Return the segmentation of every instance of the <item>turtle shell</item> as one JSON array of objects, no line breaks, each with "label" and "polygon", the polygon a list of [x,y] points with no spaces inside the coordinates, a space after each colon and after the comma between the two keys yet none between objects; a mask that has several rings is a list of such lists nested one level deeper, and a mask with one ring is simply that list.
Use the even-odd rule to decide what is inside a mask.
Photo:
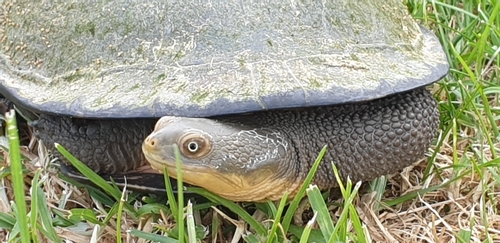
[{"label": "turtle shell", "polygon": [[427,85],[440,79],[449,71],[447,59],[437,38],[430,32],[416,23],[400,0],[378,1],[352,1],[348,0],[326,1],[206,1],[183,0],[119,1],[61,0],[48,1],[7,0],[3,2],[0,36],[0,92],[25,107],[36,111],[77,117],[108,118],[135,117],[157,117],[165,115],[200,117],[273,109],[326,105],[369,100]]}]

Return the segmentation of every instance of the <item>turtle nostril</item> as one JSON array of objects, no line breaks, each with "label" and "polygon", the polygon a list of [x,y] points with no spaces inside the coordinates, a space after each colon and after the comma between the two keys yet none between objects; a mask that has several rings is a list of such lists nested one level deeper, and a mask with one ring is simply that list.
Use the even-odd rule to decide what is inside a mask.
[{"label": "turtle nostril", "polygon": [[157,139],[152,138],[148,137],[147,137],[145,141],[146,146],[150,148],[155,148],[155,147],[157,144]]}]

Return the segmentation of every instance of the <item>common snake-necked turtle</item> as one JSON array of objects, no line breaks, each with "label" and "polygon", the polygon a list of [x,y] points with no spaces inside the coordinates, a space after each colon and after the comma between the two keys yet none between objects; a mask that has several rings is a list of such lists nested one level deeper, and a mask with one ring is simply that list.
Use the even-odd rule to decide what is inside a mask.
[{"label": "common snake-necked turtle", "polygon": [[[439,115],[436,101],[424,87],[442,78],[448,71],[447,59],[437,38],[428,30],[415,23],[400,0],[378,1],[205,1],[183,0],[119,1],[57,0],[51,1],[3,0],[0,35],[0,92],[19,106],[36,114],[38,120],[32,123],[36,134],[52,152],[57,141],[97,173],[110,175],[157,173],[148,164],[161,171],[165,166],[172,177],[173,144],[180,148],[185,181],[208,189],[229,199],[240,201],[277,200],[286,191],[295,192],[322,147],[328,145],[328,151],[313,182],[323,189],[337,186],[331,168],[331,161],[337,165],[343,178],[349,177],[353,180],[368,180],[398,171],[423,157],[438,129]],[[161,117],[152,134],[154,123]]]}]

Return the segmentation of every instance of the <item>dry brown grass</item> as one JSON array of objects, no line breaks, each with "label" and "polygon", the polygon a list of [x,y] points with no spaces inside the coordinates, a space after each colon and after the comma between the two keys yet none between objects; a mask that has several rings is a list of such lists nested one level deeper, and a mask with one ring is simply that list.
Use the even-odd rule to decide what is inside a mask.
[{"label": "dry brown grass", "polygon": [[[495,214],[500,206],[497,182],[486,173],[482,176],[475,172],[465,172],[471,168],[465,168],[461,171],[453,166],[453,153],[464,159],[475,158],[474,154],[466,149],[471,147],[471,142],[466,139],[457,141],[458,150],[446,142],[438,154],[432,170],[438,169],[440,173],[431,173],[428,178],[423,178],[428,159],[424,159],[389,179],[391,187],[386,192],[382,201],[396,198],[407,193],[438,185],[443,185],[438,189],[424,194],[414,199],[396,206],[377,209],[373,193],[361,194],[356,203],[356,207],[367,230],[374,241],[379,242],[459,242],[457,233],[462,229],[469,230],[474,242],[484,242],[488,237],[491,242],[500,241],[500,216]],[[100,217],[106,217],[107,211],[101,203],[91,198],[86,191],[69,184],[58,177],[43,149],[37,150],[36,142],[31,138],[30,146],[23,146],[24,155],[28,158],[25,164],[30,172],[26,174],[26,195],[30,195],[28,190],[31,186],[31,176],[37,170],[42,169],[42,183],[48,204],[51,210],[69,214],[67,210],[75,207],[91,208],[100,213]],[[116,220],[112,220],[104,229],[87,222],[69,227],[55,227],[61,238],[76,242],[91,242],[94,234],[99,233],[96,242],[116,242]],[[155,225],[164,228],[173,228],[173,221],[169,216],[161,215],[159,220],[154,222],[153,217],[134,219],[124,212],[121,226],[123,242],[146,242],[127,233],[127,229],[135,228],[147,232],[153,232]],[[12,212],[9,202],[13,199],[9,177],[3,179],[4,185],[0,202],[0,212]],[[479,151],[486,161],[492,161],[491,153],[487,150]],[[450,183],[460,173],[466,174],[461,178]],[[337,208],[332,207],[332,212],[336,212]],[[30,196],[25,199],[30,202]],[[140,207],[140,201],[135,206]],[[41,243],[44,237],[40,235]]]}]

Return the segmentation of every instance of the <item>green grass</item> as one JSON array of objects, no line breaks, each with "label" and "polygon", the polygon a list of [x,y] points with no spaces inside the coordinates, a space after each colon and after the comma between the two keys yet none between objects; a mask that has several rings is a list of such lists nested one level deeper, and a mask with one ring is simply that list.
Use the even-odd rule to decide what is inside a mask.
[{"label": "green grass", "polygon": [[[80,190],[64,183],[45,166],[46,160],[37,161],[43,165],[38,169],[29,162],[28,158],[20,156],[24,150],[14,145],[19,144],[14,120],[8,123],[10,149],[4,146],[10,156],[3,159],[11,164],[0,171],[0,177],[6,188],[14,188],[13,192],[5,189],[0,190],[0,200],[4,201],[0,215],[0,227],[7,231],[7,242],[37,242],[45,239],[56,243],[68,238],[76,242],[128,242],[135,237],[154,242],[209,242],[223,239],[227,241],[240,237],[246,242],[369,242],[373,241],[452,242],[496,242],[500,240],[500,219],[495,216],[500,208],[499,141],[500,107],[499,103],[500,85],[500,1],[411,1],[404,1],[414,17],[437,34],[449,58],[451,69],[447,77],[432,87],[441,111],[441,131],[429,153],[429,159],[395,177],[377,179],[371,183],[368,192],[359,193],[359,184],[345,183],[340,189],[342,198],[338,200],[325,199],[329,193],[323,194],[313,186],[305,185],[299,193],[308,197],[308,203],[297,199],[270,203],[235,203],[221,198],[201,188],[186,188],[186,192],[203,195],[209,202],[190,200],[190,194],[174,194],[170,191],[166,198],[127,193],[106,182],[72,158],[74,165],[102,189],[98,190],[87,186],[87,190]],[[302,226],[296,212],[309,214]]]}]

